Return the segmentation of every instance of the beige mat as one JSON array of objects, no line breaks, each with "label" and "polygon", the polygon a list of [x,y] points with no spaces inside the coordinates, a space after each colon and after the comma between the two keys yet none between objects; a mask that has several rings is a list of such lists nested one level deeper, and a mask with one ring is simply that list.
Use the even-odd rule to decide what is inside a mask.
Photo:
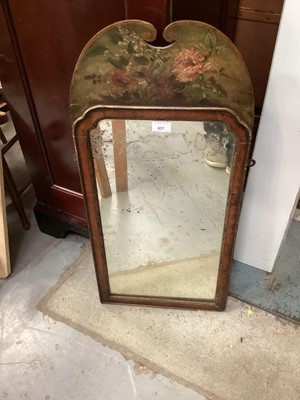
[{"label": "beige mat", "polygon": [[196,390],[210,399],[243,400],[285,400],[298,399],[300,391],[300,331],[297,325],[277,318],[261,310],[254,308],[250,309],[245,303],[229,298],[227,309],[224,313],[197,311],[190,311],[110,305],[100,305],[92,262],[90,247],[86,244],[81,255],[40,303],[37,308],[55,319],[63,322],[103,343],[121,352],[127,357],[143,364],[150,369],[170,377]]}]

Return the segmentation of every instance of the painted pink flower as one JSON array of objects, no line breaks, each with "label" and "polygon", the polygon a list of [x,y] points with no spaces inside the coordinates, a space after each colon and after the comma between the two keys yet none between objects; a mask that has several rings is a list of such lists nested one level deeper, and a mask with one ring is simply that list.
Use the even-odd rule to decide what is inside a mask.
[{"label": "painted pink flower", "polygon": [[211,63],[205,61],[205,55],[194,48],[189,49],[184,49],[179,52],[176,56],[174,60],[173,67],[173,71],[176,75],[176,79],[181,82],[188,82],[193,80],[199,75],[209,70],[211,66]]},{"label": "painted pink flower", "polygon": [[118,69],[112,75],[110,80],[113,85],[118,87],[122,89],[135,89],[138,84],[138,82],[136,78],[128,72],[126,70]]}]

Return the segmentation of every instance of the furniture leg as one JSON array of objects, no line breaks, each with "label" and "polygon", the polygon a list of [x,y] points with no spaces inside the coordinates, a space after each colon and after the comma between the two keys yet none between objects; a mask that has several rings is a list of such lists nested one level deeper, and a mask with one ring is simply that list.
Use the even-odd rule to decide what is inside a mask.
[{"label": "furniture leg", "polygon": [[95,174],[96,178],[100,191],[101,195],[103,198],[107,198],[111,196],[111,190],[106,167],[105,162],[103,156],[99,158],[94,158],[94,162]]},{"label": "furniture leg", "polygon": [[[2,157],[0,157],[0,278],[6,278],[10,275],[11,271],[8,240],[7,220],[6,213],[5,195],[4,184],[3,174],[2,161]],[[0,146],[0,154],[1,152],[1,144]]]},{"label": "furniture leg", "polygon": [[5,188],[10,196],[15,207],[17,211],[24,229],[30,229],[30,222],[29,222],[22,203],[19,192],[15,184],[14,180],[7,163],[4,157],[2,156],[3,167],[3,171],[5,186]]},{"label": "furniture leg", "polygon": [[125,120],[112,120],[112,127],[114,154],[115,173],[116,181],[116,188],[117,192],[124,192],[128,191],[127,161],[126,136],[126,129]]}]

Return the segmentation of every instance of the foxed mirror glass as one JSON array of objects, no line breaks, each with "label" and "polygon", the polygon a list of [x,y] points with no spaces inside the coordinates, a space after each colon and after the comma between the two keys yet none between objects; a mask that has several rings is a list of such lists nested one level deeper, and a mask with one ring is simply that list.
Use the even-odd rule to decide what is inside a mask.
[{"label": "foxed mirror glass", "polygon": [[235,136],[227,130],[226,124],[218,122],[181,121],[117,120],[101,120],[97,128],[90,132],[90,137],[103,233],[110,290],[112,294],[163,297],[186,299],[214,299],[216,291],[232,161],[234,150]]},{"label": "foxed mirror glass", "polygon": [[235,238],[248,160],[253,118],[253,95],[251,81],[243,59],[229,39],[211,25],[193,21],[177,21],[165,28],[164,39],[171,44],[165,47],[155,47],[148,43],[155,39],[156,31],[151,24],[136,19],[113,24],[98,32],[87,44],[78,59],[71,82],[70,105],[76,151],[89,224],[92,248],[101,301],[119,303],[174,307],[202,308],[220,310],[225,308]]}]

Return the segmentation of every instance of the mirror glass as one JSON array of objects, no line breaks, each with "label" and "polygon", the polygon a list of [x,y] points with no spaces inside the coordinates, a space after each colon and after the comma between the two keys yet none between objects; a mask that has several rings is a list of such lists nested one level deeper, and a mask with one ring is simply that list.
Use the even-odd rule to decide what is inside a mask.
[{"label": "mirror glass", "polygon": [[96,129],[90,132],[90,139],[93,155],[94,171],[101,216],[110,289],[112,294],[187,299],[214,299],[215,297],[232,162],[234,157],[235,135],[228,131],[226,125],[220,122],[121,120],[101,120]]}]

